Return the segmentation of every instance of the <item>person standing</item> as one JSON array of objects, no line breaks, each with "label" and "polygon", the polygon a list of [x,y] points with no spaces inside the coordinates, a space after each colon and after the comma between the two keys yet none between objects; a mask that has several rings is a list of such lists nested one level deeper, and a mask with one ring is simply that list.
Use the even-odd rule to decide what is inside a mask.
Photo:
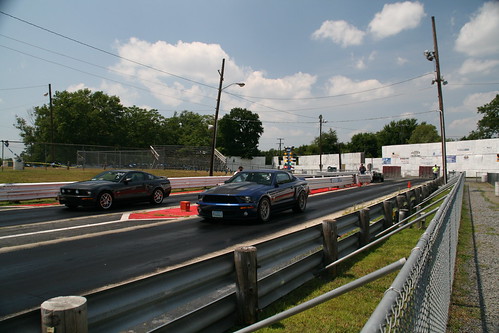
[{"label": "person standing", "polygon": [[433,179],[434,179],[438,178],[439,172],[439,167],[435,164],[433,168],[432,169],[433,175]]},{"label": "person standing", "polygon": [[234,174],[236,174],[243,171],[243,167],[241,166],[240,165]]},{"label": "person standing", "polygon": [[361,162],[360,168],[359,166],[359,170],[360,174],[365,174],[366,170],[366,168]]}]

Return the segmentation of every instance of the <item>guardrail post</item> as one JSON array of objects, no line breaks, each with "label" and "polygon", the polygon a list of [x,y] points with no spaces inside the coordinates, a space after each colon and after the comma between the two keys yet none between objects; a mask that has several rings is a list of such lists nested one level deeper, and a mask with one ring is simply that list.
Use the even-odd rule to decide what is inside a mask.
[{"label": "guardrail post", "polygon": [[405,194],[407,205],[407,209],[410,215],[412,212],[412,201],[411,199],[413,192],[412,190],[405,192]]},{"label": "guardrail post", "polygon": [[238,316],[239,323],[246,325],[252,324],[257,321],[258,296],[257,275],[257,249],[253,246],[245,246],[236,249],[234,253],[236,276],[236,293]]},{"label": "guardrail post", "polygon": [[397,210],[397,222],[401,221],[400,216],[400,211],[405,208],[405,202],[406,198],[405,195],[398,195],[396,196]]},{"label": "guardrail post", "polygon": [[359,243],[360,247],[367,245],[370,241],[370,233],[369,229],[370,225],[370,221],[369,208],[366,208],[359,211],[359,228],[360,226]]},{"label": "guardrail post", "polygon": [[427,198],[429,195],[429,189],[427,185],[425,185],[427,184],[423,185],[422,190],[423,200]]},{"label": "guardrail post", "polygon": [[[336,220],[325,220],[322,222],[323,236],[323,243],[324,263],[324,267],[331,263],[335,261],[339,258],[338,249],[338,234],[337,229]],[[337,270],[337,266],[335,266],[329,271],[336,277]]]},{"label": "guardrail post", "polygon": [[386,229],[392,226],[393,224],[393,204],[391,200],[385,200],[383,203],[383,209],[384,215],[383,228]]},{"label": "guardrail post", "polygon": [[41,306],[41,324],[42,333],[88,333],[87,308],[87,301],[85,297],[77,296],[65,296],[63,297],[56,297],[43,302]]},{"label": "guardrail post", "polygon": [[422,201],[422,196],[421,187],[416,187],[415,189],[414,187],[415,201],[415,205],[419,205]]}]

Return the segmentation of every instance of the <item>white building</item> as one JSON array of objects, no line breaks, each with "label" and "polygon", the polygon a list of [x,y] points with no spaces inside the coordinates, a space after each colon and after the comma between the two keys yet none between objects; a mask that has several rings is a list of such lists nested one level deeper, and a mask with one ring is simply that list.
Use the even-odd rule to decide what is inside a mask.
[{"label": "white building", "polygon": [[[499,138],[493,139],[447,142],[446,145],[446,151],[447,171],[466,172],[467,177],[479,177],[486,173],[499,173]],[[429,143],[425,144],[382,146],[382,158],[380,166],[376,165],[381,169],[386,166],[400,167],[402,176],[420,176],[421,167],[430,168],[435,165],[442,167],[442,151],[441,143]]]}]

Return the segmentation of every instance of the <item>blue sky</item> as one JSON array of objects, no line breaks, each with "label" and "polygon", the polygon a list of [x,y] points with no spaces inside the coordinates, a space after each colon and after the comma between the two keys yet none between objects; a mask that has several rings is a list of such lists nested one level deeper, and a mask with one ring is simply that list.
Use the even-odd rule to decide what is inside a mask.
[{"label": "blue sky", "polygon": [[246,1],[230,0],[128,1],[0,0],[0,64],[0,140],[20,140],[19,131],[13,127],[16,115],[29,120],[33,106],[48,104],[48,83],[52,85],[52,92],[85,88],[118,96],[124,105],[156,109],[165,117],[171,117],[177,111],[189,110],[202,114],[214,114],[222,58],[226,59],[224,87],[236,82],[246,82],[245,87],[231,86],[224,89],[221,100],[220,117],[235,107],[243,107],[259,114],[265,129],[259,149],[278,148],[279,137],[285,146],[298,146],[309,143],[319,135],[319,114],[324,118],[323,131],[335,130],[341,142],[349,142],[352,135],[362,132],[376,132],[391,121],[410,117],[439,127],[437,87],[433,84],[435,66],[422,55],[425,50],[433,51],[431,16],[435,17],[442,76],[448,83],[443,90],[446,136],[458,139],[474,129],[479,118],[476,108],[490,102],[499,91],[499,1],[456,0],[452,1],[392,1],[356,0],[352,1],[320,0],[305,1],[263,0]]}]

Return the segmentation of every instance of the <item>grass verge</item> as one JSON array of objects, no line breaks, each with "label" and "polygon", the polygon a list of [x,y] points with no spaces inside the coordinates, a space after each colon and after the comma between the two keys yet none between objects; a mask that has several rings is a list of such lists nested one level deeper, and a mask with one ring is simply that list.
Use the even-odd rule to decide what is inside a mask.
[{"label": "grass verge", "polygon": [[[11,168],[4,168],[4,170],[0,172],[0,183],[28,183],[51,182],[82,181],[90,179],[104,170],[105,169],[90,169],[72,168],[68,169],[64,168],[30,168],[32,167],[21,170],[14,170]],[[147,170],[142,170],[158,176],[175,177],[197,177],[208,176],[208,171],[181,170],[145,169]],[[225,173],[217,173],[214,175],[225,175]]]},{"label": "grass verge", "polygon": [[473,236],[474,232],[469,209],[469,199],[467,194],[470,189],[466,185],[463,205],[461,215],[461,222],[459,232],[453,289],[449,311],[449,319],[447,325],[447,332],[469,332],[481,327],[481,312],[476,294],[473,290],[477,290],[476,277],[473,272],[474,253]]}]

